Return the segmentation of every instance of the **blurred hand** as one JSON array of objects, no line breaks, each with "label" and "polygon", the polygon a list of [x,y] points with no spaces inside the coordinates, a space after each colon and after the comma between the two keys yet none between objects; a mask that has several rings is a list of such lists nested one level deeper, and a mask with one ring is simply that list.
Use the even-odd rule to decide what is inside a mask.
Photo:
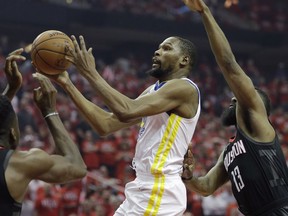
[{"label": "blurred hand", "polygon": [[37,72],[31,75],[37,80],[38,80],[40,87],[34,89],[34,100],[36,104],[44,116],[45,116],[49,113],[57,111],[56,110],[56,99],[57,91],[49,79],[45,76]]},{"label": "blurred hand", "polygon": [[6,89],[7,93],[6,93],[9,98],[12,99],[21,86],[22,84],[22,76],[19,70],[17,65],[17,61],[25,61],[26,59],[25,57],[21,55],[23,51],[23,48],[20,48],[10,53],[6,59],[5,65],[5,69],[4,69],[8,84],[8,89]]},{"label": "blurred hand", "polygon": [[183,0],[184,3],[190,10],[199,12],[203,12],[204,8],[207,7],[203,1],[201,0]]},{"label": "blurred hand", "polygon": [[193,175],[193,173],[195,166],[195,161],[194,157],[192,153],[192,145],[190,145],[189,144],[188,149],[184,157],[183,166],[182,180],[183,179],[192,179]]},{"label": "blurred hand", "polygon": [[226,0],[224,4],[225,7],[228,8],[232,6],[234,3],[235,5],[239,3],[239,0]]}]

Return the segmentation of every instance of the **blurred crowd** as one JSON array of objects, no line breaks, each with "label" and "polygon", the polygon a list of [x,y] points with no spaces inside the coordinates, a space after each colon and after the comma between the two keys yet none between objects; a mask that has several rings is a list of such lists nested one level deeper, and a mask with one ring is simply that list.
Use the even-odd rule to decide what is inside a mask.
[{"label": "blurred crowd", "polygon": [[[206,0],[207,4],[209,4],[210,8],[213,12],[215,17],[222,23],[233,27],[249,29],[258,31],[258,30],[270,32],[284,32],[288,31],[288,25],[286,21],[288,16],[286,12],[288,8],[287,1],[283,0],[272,1],[268,0],[253,0],[247,1],[243,0],[239,0],[238,4],[234,4],[228,9],[224,5],[225,0]],[[147,0],[143,1],[127,0],[65,0],[61,1],[57,0],[41,0],[44,2],[49,2],[77,8],[96,10],[102,10],[123,13],[130,13],[139,15],[152,16],[163,19],[183,21],[192,20],[196,21],[200,18],[194,13],[190,13],[188,9],[184,6],[182,1],[167,0],[163,1]]]},{"label": "blurred crowd", "polygon": [[[67,95],[58,87],[57,109],[63,121],[71,136],[78,145],[89,170],[88,175],[81,181],[63,185],[57,185],[47,184],[40,181],[33,181],[30,185],[23,207],[23,216],[110,216],[125,198],[123,193],[125,184],[133,179],[135,174],[130,165],[133,157],[138,131],[137,126],[122,130],[106,137],[99,137],[85,121]],[[220,115],[223,109],[229,105],[232,96],[213,58],[200,57],[198,65],[192,73],[190,78],[196,82],[200,88],[202,100],[202,112],[192,143],[196,160],[195,176],[206,173],[216,161],[220,153],[226,144],[228,139],[234,132],[232,128],[225,128],[221,126]],[[268,92],[271,99],[273,109],[271,117],[271,121],[278,131],[281,144],[288,162],[288,73],[285,63],[279,62],[273,69],[268,71],[255,63],[252,58],[238,58],[239,63],[257,86]],[[30,62],[29,54],[27,54],[27,61],[20,65],[20,69],[23,75],[23,86],[13,101],[13,105],[18,115],[21,134],[20,146],[21,150],[37,147],[51,153],[55,152],[54,143],[42,117],[33,102],[33,90],[36,86],[36,82],[31,78],[34,70]],[[151,60],[140,59],[133,53],[126,56],[122,56],[108,62],[100,57],[96,56],[98,71],[110,85],[131,98],[135,98],[156,80],[146,76],[145,71],[151,67]],[[203,197],[189,191],[186,216],[232,216],[240,215],[229,185],[227,184],[210,197]],[[95,92],[90,88],[89,83],[79,75],[72,65],[68,71],[73,82],[86,98],[105,109],[107,109]],[[0,87],[2,91],[6,85],[3,70],[6,55],[14,48],[26,46],[22,43],[10,47],[8,38],[1,38],[0,43]]]}]

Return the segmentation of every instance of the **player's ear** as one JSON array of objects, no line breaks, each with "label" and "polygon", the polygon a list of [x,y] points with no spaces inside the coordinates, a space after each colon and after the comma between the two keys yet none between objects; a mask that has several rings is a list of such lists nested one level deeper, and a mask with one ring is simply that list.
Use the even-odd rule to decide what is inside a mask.
[{"label": "player's ear", "polygon": [[188,56],[183,56],[180,63],[182,66],[185,66],[189,64],[189,60],[190,60]]}]

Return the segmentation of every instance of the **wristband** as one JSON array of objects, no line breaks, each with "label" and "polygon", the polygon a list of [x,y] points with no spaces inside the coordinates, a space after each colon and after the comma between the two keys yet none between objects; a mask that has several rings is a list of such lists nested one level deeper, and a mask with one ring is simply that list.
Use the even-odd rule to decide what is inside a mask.
[{"label": "wristband", "polygon": [[59,113],[57,112],[51,112],[53,113],[49,113],[43,118],[45,119],[51,116],[59,115]]}]

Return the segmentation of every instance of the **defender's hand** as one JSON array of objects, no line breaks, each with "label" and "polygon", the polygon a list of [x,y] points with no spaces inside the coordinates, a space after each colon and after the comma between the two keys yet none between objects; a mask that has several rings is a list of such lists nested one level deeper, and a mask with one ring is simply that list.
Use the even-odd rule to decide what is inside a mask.
[{"label": "defender's hand", "polygon": [[194,157],[192,153],[192,145],[189,145],[188,149],[184,157],[183,166],[182,180],[187,181],[187,180],[191,180],[193,176],[193,172],[195,167],[195,161]]},{"label": "defender's hand", "polygon": [[199,12],[203,12],[205,8],[206,7],[207,7],[203,1],[201,0],[183,0],[184,3],[190,10]]},{"label": "defender's hand", "polygon": [[5,65],[5,69],[4,69],[7,80],[9,87],[9,91],[14,91],[16,92],[21,87],[22,83],[22,76],[19,70],[17,65],[17,61],[25,61],[26,59],[25,57],[21,55],[23,51],[23,48],[20,48],[10,53],[6,59]]},{"label": "defender's hand", "polygon": [[34,90],[34,100],[41,112],[42,112],[43,116],[45,116],[48,114],[56,111],[56,99],[57,91],[49,79],[50,78],[48,78],[42,74],[38,73],[35,73],[31,75],[33,75],[33,78],[37,79],[40,85],[41,86],[35,89]]}]

